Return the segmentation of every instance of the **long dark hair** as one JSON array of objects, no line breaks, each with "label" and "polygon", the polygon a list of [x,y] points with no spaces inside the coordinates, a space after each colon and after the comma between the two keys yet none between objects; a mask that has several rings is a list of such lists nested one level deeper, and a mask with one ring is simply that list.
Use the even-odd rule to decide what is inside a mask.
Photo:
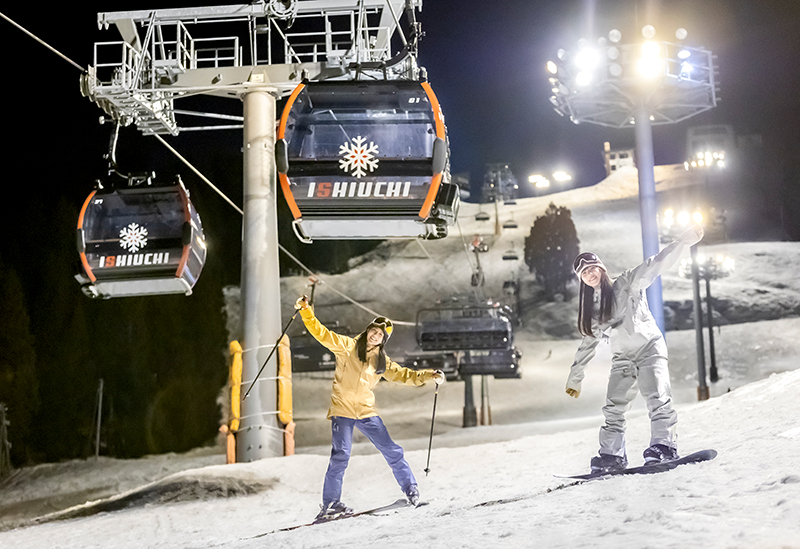
[{"label": "long dark hair", "polygon": [[[592,329],[592,321],[594,302],[594,288],[581,281],[580,286],[580,295],[578,318],[578,328],[580,333],[584,336],[594,336]],[[610,320],[613,314],[614,298],[613,288],[610,280],[605,270],[601,270],[599,323]]]},{"label": "long dark hair", "polygon": [[[362,362],[367,362],[367,334],[372,325],[369,325],[356,339],[356,349],[358,358]],[[384,350],[384,345],[388,339],[385,330],[384,333],[383,340],[379,347],[378,361],[376,365],[376,373],[381,374],[385,372],[386,368],[386,356]]]}]

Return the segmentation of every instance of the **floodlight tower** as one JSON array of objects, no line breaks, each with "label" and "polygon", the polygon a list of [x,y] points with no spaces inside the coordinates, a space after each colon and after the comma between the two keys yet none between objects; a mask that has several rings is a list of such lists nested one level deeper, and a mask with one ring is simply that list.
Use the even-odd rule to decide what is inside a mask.
[{"label": "floodlight tower", "polygon": [[[102,30],[114,25],[121,35],[122,41],[94,43],[94,62],[81,80],[81,93],[98,104],[113,121],[121,126],[135,125],[145,136],[178,135],[184,131],[243,130],[244,189],[241,294],[244,342],[242,385],[250,387],[282,332],[278,252],[276,172],[274,154],[277,98],[288,96],[302,80],[355,79],[357,75],[377,79],[418,79],[421,70],[416,63],[416,45],[421,33],[413,15],[422,8],[422,0],[255,0],[248,4],[98,13],[98,25]],[[277,362],[271,359],[247,400],[242,401],[240,426],[237,436],[237,462],[283,455],[283,434],[277,420]],[[180,110],[174,105],[182,98],[201,95],[222,97],[242,101],[244,115]],[[199,119],[214,120],[207,125],[183,124],[184,117],[190,121]],[[206,31],[216,22],[225,25],[220,35]],[[203,37],[195,38],[189,29],[203,27]],[[406,15],[408,22],[402,30],[399,17]]]},{"label": "floodlight tower", "polygon": [[[636,162],[638,170],[640,213],[644,258],[657,254],[659,246],[655,192],[652,125],[676,123],[715,107],[717,102],[717,76],[712,52],[703,48],[684,45],[687,31],[681,27],[675,34],[676,42],[657,41],[655,27],[648,25],[642,29],[643,42],[620,44],[623,35],[616,29],[609,31],[608,39],[600,38],[595,46],[583,38],[571,52],[560,48],[556,60],[547,63],[552,94],[550,100],[558,114],[566,116],[575,124],[586,122],[614,128],[635,127],[636,149]],[[662,291],[660,277],[647,291],[650,308],[660,328],[664,331]]]}]

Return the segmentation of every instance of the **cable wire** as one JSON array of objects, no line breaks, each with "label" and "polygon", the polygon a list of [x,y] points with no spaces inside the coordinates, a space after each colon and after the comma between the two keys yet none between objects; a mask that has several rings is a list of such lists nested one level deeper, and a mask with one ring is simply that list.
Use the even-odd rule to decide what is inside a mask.
[{"label": "cable wire", "polygon": [[80,70],[84,73],[89,72],[85,68],[75,62],[54,48],[33,34],[1,12],[0,13],[0,17],[1,17],[38,42]]}]

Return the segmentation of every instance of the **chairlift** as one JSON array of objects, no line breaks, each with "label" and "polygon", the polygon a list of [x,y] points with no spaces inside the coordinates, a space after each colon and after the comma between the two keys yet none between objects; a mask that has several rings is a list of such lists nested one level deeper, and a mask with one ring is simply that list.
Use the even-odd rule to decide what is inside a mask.
[{"label": "chairlift", "polygon": [[512,218],[503,223],[502,227],[505,229],[514,229],[518,228],[518,225],[516,221]]},{"label": "chairlift", "polygon": [[475,217],[476,221],[488,221],[490,218],[489,214],[485,212],[481,211],[479,211],[476,215]]},{"label": "chairlift", "polygon": [[459,188],[449,181],[449,150],[443,116],[437,99],[428,83],[404,80],[378,81],[336,81],[304,82],[298,85],[287,101],[280,121],[275,151],[277,168],[283,193],[294,219],[293,227],[297,237],[304,242],[321,239],[443,238],[456,219],[460,201]]},{"label": "chairlift", "polygon": [[470,350],[466,351],[459,365],[459,376],[480,375],[491,375],[498,379],[518,379],[522,377],[522,370],[520,364],[522,353],[514,346],[508,349],[480,350]]},{"label": "chairlift", "polygon": [[519,260],[519,257],[517,253],[514,249],[506,250],[503,254],[502,259],[506,261],[515,261]]},{"label": "chairlift", "polygon": [[502,259],[508,261],[515,261],[519,259],[519,256],[516,251],[512,241],[512,247],[508,250],[503,253]]},{"label": "chairlift", "polygon": [[419,310],[417,315],[416,330],[417,342],[422,351],[509,349],[513,347],[513,325],[506,309],[491,305],[473,305],[475,306],[443,307]]},{"label": "chairlift", "polygon": [[189,199],[189,194],[179,178],[172,184],[156,185],[149,176],[129,176],[127,186],[118,188],[98,186],[87,198],[80,212],[77,229],[77,241],[82,270],[76,277],[86,295],[95,298],[180,294],[190,295],[206,261],[206,245],[200,218]]}]

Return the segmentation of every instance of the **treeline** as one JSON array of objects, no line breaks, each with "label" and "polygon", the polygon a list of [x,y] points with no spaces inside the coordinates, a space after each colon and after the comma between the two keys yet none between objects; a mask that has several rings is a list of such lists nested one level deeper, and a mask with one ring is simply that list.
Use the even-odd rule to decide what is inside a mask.
[{"label": "treeline", "polygon": [[93,454],[99,380],[104,381],[100,454],[131,459],[145,454],[187,450],[214,440],[219,423],[218,395],[227,378],[226,338],[222,308],[222,281],[220,259],[210,258],[192,295],[93,301],[82,294],[74,275],[78,272],[75,244],[76,208],[64,200],[51,207],[35,201],[24,214],[25,225],[7,236],[0,259],[0,402],[7,404],[12,462],[18,465],[84,457]]}]

